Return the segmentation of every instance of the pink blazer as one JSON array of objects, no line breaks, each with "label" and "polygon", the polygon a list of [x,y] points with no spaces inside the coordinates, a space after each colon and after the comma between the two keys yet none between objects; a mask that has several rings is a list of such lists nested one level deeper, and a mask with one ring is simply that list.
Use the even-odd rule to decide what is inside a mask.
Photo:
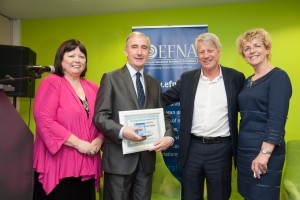
[{"label": "pink blazer", "polygon": [[50,75],[42,80],[35,95],[33,112],[36,124],[36,136],[34,146],[33,168],[39,173],[39,180],[42,184],[47,195],[52,191],[62,178],[69,177],[82,177],[82,180],[95,178],[95,186],[99,186],[99,182],[101,175],[101,159],[100,154],[91,157],[80,153],[75,149],[64,144],[72,133],[81,139],[90,142],[97,137],[103,138],[102,134],[98,132],[92,122],[92,118],[94,114],[94,106],[98,89],[98,85],[81,78],[81,83],[87,99],[89,106],[90,113],[88,117],[79,98],[69,82],[66,78],[55,75]]}]

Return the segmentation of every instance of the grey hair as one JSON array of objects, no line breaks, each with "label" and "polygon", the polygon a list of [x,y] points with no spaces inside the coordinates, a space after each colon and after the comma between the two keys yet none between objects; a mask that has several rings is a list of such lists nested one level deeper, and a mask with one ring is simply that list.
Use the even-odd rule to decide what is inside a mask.
[{"label": "grey hair", "polygon": [[211,33],[203,33],[199,35],[195,40],[195,47],[197,52],[197,47],[199,42],[203,42],[207,44],[211,44],[215,46],[218,50],[220,53],[222,46],[219,39],[215,34]]},{"label": "grey hair", "polygon": [[133,37],[145,37],[147,39],[149,47],[150,49],[150,40],[148,36],[143,33],[139,32],[131,32],[128,36],[126,40],[126,44],[125,48],[126,48],[128,44],[128,40]]}]

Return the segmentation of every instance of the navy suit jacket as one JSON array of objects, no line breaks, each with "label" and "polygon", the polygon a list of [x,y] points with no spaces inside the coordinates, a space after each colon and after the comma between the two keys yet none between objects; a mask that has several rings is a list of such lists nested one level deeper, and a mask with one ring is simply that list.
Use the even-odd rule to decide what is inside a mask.
[{"label": "navy suit jacket", "polygon": [[[100,87],[97,96],[95,107],[95,113],[93,119],[94,123],[100,132],[102,132],[105,136],[104,144],[102,149],[103,153],[102,164],[102,169],[106,172],[123,175],[127,175],[133,173],[138,163],[139,159],[141,159],[143,168],[147,173],[151,173],[155,170],[156,151],[144,151],[140,153],[134,153],[123,155],[122,146],[122,141],[119,137],[119,133],[122,126],[119,122],[119,111],[133,110],[137,110],[139,109],[137,97],[129,71],[126,65],[125,66],[112,72],[106,73],[102,76]],[[161,108],[165,108],[161,90],[160,83],[148,74],[143,73],[145,86],[145,109]],[[171,121],[165,111],[165,125],[166,129],[165,136],[170,136],[174,138],[173,133],[173,129]]]},{"label": "navy suit jacket", "polygon": [[[188,151],[193,117],[194,104],[195,96],[199,79],[201,74],[201,68],[183,73],[180,78],[173,87],[164,93],[163,94],[163,98],[166,104],[169,105],[173,103],[180,102],[181,113],[180,120],[179,147],[179,151],[178,158],[179,167],[182,169],[185,163]],[[235,159],[236,157],[237,146],[238,130],[238,102],[237,98],[239,93],[242,88],[245,78],[244,74],[233,69],[221,66],[222,73],[225,87],[228,105],[228,112],[230,131],[231,139],[233,150],[233,155]],[[234,163],[236,164],[236,158]]]}]

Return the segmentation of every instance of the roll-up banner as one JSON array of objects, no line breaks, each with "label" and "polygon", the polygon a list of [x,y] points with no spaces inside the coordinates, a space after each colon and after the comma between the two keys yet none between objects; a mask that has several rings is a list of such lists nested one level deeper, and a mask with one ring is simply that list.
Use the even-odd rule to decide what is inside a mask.
[{"label": "roll-up banner", "polygon": [[[161,82],[162,92],[175,85],[180,76],[184,72],[189,71],[200,67],[194,45],[195,40],[199,34],[204,33],[208,31],[208,25],[181,25],[179,26],[154,26],[132,27],[132,31],[138,31],[144,33],[150,38],[151,44],[150,56],[144,68],[145,72],[152,76]],[[167,166],[171,172],[177,179],[181,181],[179,170],[177,165],[177,161],[179,146],[180,132],[179,134],[180,126],[180,104],[176,103],[166,107],[172,121],[174,129],[175,138],[175,142],[173,146],[162,153]]]}]

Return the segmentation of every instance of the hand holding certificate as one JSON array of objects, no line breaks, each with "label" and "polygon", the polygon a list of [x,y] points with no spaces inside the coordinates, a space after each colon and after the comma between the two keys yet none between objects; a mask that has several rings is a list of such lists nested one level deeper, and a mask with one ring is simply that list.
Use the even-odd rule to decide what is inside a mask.
[{"label": "hand holding certificate", "polygon": [[136,133],[141,136],[148,136],[152,135],[152,132],[147,131],[149,132],[147,132],[146,128],[146,124],[144,123],[142,123],[138,122],[140,123],[135,123],[134,126],[141,128],[138,130],[136,130]]},{"label": "hand holding certificate", "polygon": [[140,142],[135,142],[123,139],[122,146],[123,150],[123,154],[127,154],[137,152],[153,149],[154,145],[153,144],[159,139],[164,136],[165,130],[165,126],[163,110],[161,107],[157,109],[132,110],[130,111],[120,111],[119,113],[120,123],[126,127],[131,126],[135,126],[141,128],[136,132],[141,136],[146,136],[147,138]]}]

